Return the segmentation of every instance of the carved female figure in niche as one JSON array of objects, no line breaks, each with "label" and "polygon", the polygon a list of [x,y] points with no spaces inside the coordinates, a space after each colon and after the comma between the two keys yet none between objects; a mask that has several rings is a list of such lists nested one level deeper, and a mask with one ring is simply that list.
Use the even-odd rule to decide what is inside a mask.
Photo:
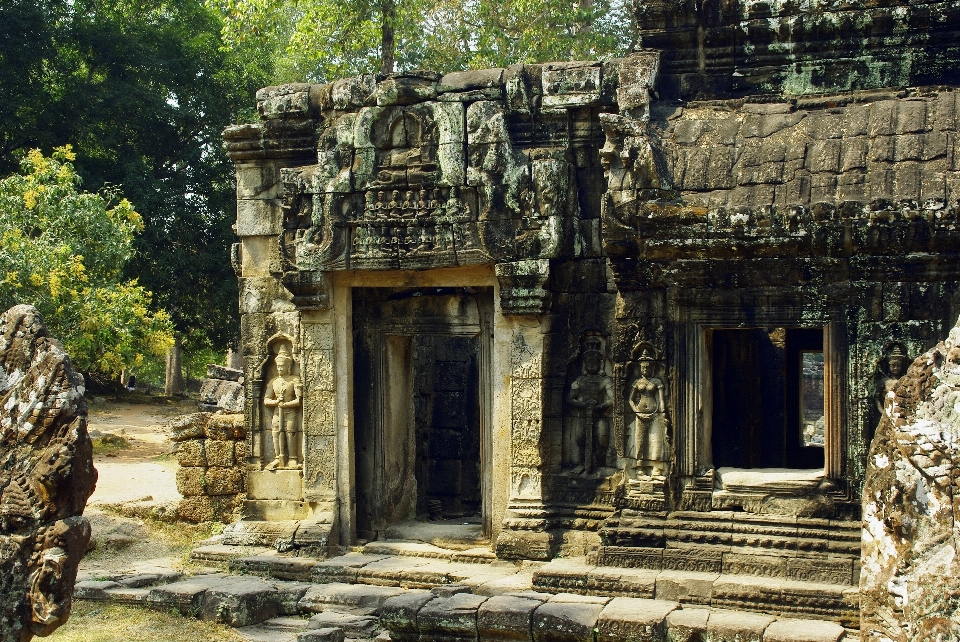
[{"label": "carved female figure in niche", "polygon": [[629,403],[636,416],[635,432],[636,456],[638,467],[648,474],[655,476],[665,475],[666,470],[665,465],[668,459],[668,447],[667,434],[668,422],[666,414],[664,383],[654,375],[655,356],[651,347],[644,346],[639,357],[639,378],[634,382],[629,397]]},{"label": "carved female figure in niche", "polygon": [[286,346],[281,346],[274,359],[278,374],[267,385],[263,403],[268,408],[274,409],[271,425],[271,429],[275,458],[265,469],[272,470],[278,468],[298,468],[302,463],[300,439],[301,433],[298,409],[302,404],[302,387],[299,377],[292,374],[293,358]]},{"label": "carved female figure in niche", "polygon": [[571,385],[567,401],[574,409],[568,441],[568,459],[577,466],[571,471],[575,474],[585,473],[590,474],[593,470],[595,463],[601,467],[607,465],[610,432],[608,419],[606,413],[613,403],[613,385],[610,377],[603,373],[603,353],[599,350],[600,344],[599,339],[592,337],[587,340],[587,348],[583,354],[583,372]]},{"label": "carved female figure in niche", "polygon": [[903,345],[899,343],[895,343],[890,348],[886,359],[888,375],[883,377],[881,383],[877,388],[877,397],[876,404],[881,413],[885,413],[888,407],[892,402],[892,396],[895,388],[900,379],[906,372],[908,366],[909,360]]}]

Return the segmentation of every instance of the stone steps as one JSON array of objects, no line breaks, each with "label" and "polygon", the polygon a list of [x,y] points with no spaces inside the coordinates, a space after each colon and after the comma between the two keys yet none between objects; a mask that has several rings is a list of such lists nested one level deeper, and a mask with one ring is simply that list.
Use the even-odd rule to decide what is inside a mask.
[{"label": "stone steps", "polygon": [[858,589],[848,584],[808,582],[772,577],[687,571],[613,567],[593,565],[582,559],[555,560],[533,571],[532,588],[537,591],[588,595],[636,597],[672,600],[685,604],[777,614],[823,618],[853,627],[859,624],[859,602]]},{"label": "stone steps", "polygon": [[[831,642],[853,639],[833,617],[810,619],[810,614],[760,614],[727,609],[743,599],[743,580],[678,572],[596,567],[579,560],[558,560],[534,569],[504,561],[483,565],[412,556],[382,556],[354,553],[324,561],[270,554],[236,557],[230,564],[267,577],[210,573],[181,578],[172,573],[86,577],[78,584],[75,598],[125,602],[150,608],[175,609],[184,614],[231,624],[250,642],[343,642],[347,640],[516,640],[532,642],[595,641],[634,639],[686,640],[704,638],[719,641],[750,639],[760,642]],[[317,583],[277,579],[278,574],[286,577],[307,575]],[[761,583],[748,588],[760,594],[771,587]],[[538,584],[550,585],[549,592],[532,590]]]}]

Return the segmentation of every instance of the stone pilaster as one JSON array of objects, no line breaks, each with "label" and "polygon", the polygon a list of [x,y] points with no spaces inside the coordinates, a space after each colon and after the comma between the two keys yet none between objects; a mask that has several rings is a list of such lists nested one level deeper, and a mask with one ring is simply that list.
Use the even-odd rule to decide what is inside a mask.
[{"label": "stone pilaster", "polygon": [[544,385],[543,368],[544,336],[538,328],[525,332],[518,328],[514,332],[511,349],[510,403],[511,407],[511,441],[510,498],[496,548],[498,557],[517,559],[549,559],[553,552],[552,536],[547,531],[547,521],[543,501],[543,462],[541,444],[544,419]]}]

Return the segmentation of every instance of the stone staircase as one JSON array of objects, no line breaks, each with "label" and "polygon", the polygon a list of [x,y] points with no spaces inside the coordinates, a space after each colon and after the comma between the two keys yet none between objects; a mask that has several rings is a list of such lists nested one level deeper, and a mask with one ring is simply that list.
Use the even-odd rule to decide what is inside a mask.
[{"label": "stone staircase", "polygon": [[498,561],[487,548],[449,549],[421,541],[377,541],[347,554],[322,561],[279,554],[273,550],[212,544],[195,549],[192,558],[230,571],[183,577],[153,573],[154,577],[80,578],[77,599],[109,600],[155,608],[177,608],[181,613],[228,623],[253,642],[307,642],[353,640],[407,641],[526,640],[533,642],[596,642],[619,640],[683,641],[832,642],[855,639],[857,620],[855,588],[779,577],[762,577],[682,569],[662,568],[631,568],[598,564],[611,552],[604,547],[587,558],[557,559],[548,563]]}]

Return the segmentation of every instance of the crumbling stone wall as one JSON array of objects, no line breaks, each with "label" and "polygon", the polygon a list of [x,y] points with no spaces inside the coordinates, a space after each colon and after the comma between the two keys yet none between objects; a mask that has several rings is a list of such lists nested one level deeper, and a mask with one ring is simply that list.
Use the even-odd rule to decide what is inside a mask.
[{"label": "crumbling stone wall", "polygon": [[960,323],[951,330],[947,339],[915,360],[893,391],[871,447],[863,496],[862,567],[860,585],[862,611],[861,640],[955,640],[960,630],[960,571],[956,559],[960,523],[958,517],[956,466],[960,458],[957,439],[960,434]]},{"label": "crumbling stone wall", "polygon": [[177,488],[183,497],[177,509],[178,518],[191,522],[216,521],[231,522],[238,518],[245,499],[245,463],[247,452],[243,415],[235,414],[201,412],[181,417],[172,425],[171,438],[178,444],[177,457],[180,467],[177,473]]},{"label": "crumbling stone wall", "polygon": [[47,635],[68,620],[78,567],[90,538],[90,524],[81,514],[96,484],[97,472],[93,467],[91,442],[87,432],[83,377],[74,371],[69,358],[58,341],[49,336],[41,316],[33,306],[19,305],[0,315],[0,496],[0,642],[27,642],[35,635]]}]

